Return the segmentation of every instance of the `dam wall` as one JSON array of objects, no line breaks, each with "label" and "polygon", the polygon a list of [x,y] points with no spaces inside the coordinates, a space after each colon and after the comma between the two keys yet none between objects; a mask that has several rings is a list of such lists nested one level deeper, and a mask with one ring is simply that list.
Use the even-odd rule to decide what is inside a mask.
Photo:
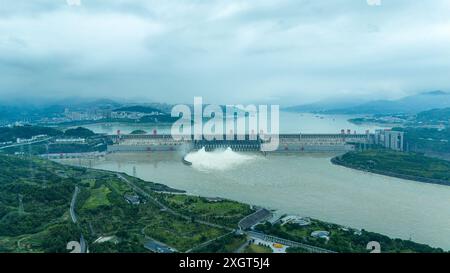
[{"label": "dam wall", "polygon": [[353,151],[355,150],[355,146],[351,144],[347,144],[343,143],[345,144],[327,145],[306,145],[290,144],[280,145],[276,151],[274,151],[279,153],[284,152],[295,152],[302,153],[300,152],[309,153],[314,153],[319,152],[317,153],[336,152],[340,153],[343,152]]},{"label": "dam wall", "polygon": [[131,145],[127,144],[123,144],[117,145],[119,144],[109,145],[107,147],[107,152],[109,153],[120,152],[148,152],[171,151],[190,151],[193,149],[193,145],[189,144],[182,143],[182,144],[171,145],[163,144]]},{"label": "dam wall", "polygon": [[[186,152],[203,148],[207,151],[230,148],[235,151],[261,151],[261,145],[265,142],[258,136],[235,136],[230,140],[225,136],[219,140],[213,139],[191,140],[194,138],[180,138],[181,140],[174,140],[171,135],[114,135],[109,137],[113,144],[108,146],[108,152],[141,152],[164,151],[182,151]],[[279,144],[278,149],[274,152],[303,152],[307,153],[316,152],[345,152],[355,150],[355,144],[372,144],[375,136],[368,134],[353,135],[343,134],[283,134],[279,136]]]}]

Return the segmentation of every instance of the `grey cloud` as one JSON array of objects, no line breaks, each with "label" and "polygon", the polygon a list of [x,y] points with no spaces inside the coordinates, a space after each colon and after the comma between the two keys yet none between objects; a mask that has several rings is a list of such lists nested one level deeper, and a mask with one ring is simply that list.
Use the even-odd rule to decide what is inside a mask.
[{"label": "grey cloud", "polygon": [[22,93],[66,96],[79,95],[89,96],[144,97],[150,100],[173,102],[191,102],[194,95],[204,96],[207,101],[218,103],[254,103],[271,101],[286,104],[307,102],[328,97],[352,94],[371,97],[395,97],[425,90],[450,89],[450,80],[447,76],[450,64],[450,17],[450,4],[446,0],[426,1],[383,1],[380,7],[371,7],[363,0],[354,1],[302,0],[219,1],[177,0],[166,1],[148,0],[82,0],[82,7],[69,7],[64,0],[0,0],[0,94]]}]

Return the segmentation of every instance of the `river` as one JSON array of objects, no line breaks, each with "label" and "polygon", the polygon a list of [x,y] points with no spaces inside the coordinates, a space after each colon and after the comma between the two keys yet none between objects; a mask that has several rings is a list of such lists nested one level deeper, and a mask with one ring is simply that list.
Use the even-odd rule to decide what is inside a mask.
[{"label": "river", "polygon": [[[342,129],[354,131],[358,133],[365,133],[366,130],[373,132],[373,130],[381,128],[375,125],[358,125],[348,122],[348,119],[357,117],[358,116],[338,115],[318,115],[307,113],[295,114],[297,113],[280,112],[280,133],[340,133]],[[123,123],[101,123],[99,124],[93,124],[83,125],[83,127],[90,129],[97,133],[116,134],[119,129],[122,134],[128,134],[135,130],[140,129],[152,134],[155,129],[160,134],[169,134],[171,127],[166,125],[143,124]]]},{"label": "river", "polygon": [[[87,165],[91,164],[94,168],[124,172],[147,180],[165,184],[172,187],[185,190],[190,194],[214,197],[221,197],[274,209],[281,213],[297,214],[356,228],[360,228],[404,239],[411,239],[415,241],[450,250],[450,187],[416,182],[362,172],[331,164],[330,160],[334,154],[272,154],[265,157],[259,154],[242,154],[234,153],[235,158],[218,154],[216,158],[210,154],[202,161],[212,163],[187,166],[181,163],[182,154],[175,152],[161,152],[157,153],[111,154],[103,158],[89,162],[81,160],[63,160],[67,163]],[[308,114],[298,115],[291,114],[281,118],[282,132],[329,133],[339,132],[342,128],[360,131],[377,129],[372,127],[366,128],[345,122],[348,117],[317,116]],[[124,127],[113,125],[107,129],[113,131],[119,129],[125,132],[143,127],[134,126]],[[106,132],[105,128],[92,125],[91,130]],[[204,155],[194,155],[201,162]]]}]

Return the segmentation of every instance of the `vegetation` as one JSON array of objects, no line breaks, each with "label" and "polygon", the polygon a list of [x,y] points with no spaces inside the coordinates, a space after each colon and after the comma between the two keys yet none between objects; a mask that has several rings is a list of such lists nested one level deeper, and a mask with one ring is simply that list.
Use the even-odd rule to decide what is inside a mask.
[{"label": "vegetation", "polygon": [[164,112],[156,108],[149,106],[143,106],[138,105],[134,106],[130,106],[122,107],[113,111],[118,112],[133,112],[147,114],[137,120],[130,120],[122,119],[118,121],[145,123],[172,123],[174,122],[179,118],[175,117],[171,117],[171,115]]},{"label": "vegetation", "polygon": [[273,252],[271,248],[267,246],[258,244],[250,244],[244,249],[244,253],[271,253]]},{"label": "vegetation", "polygon": [[143,130],[135,130],[133,131],[129,134],[136,135],[142,135],[147,134],[147,132]]},{"label": "vegetation", "polygon": [[13,145],[17,138],[29,139],[38,135],[46,135],[50,137],[61,138],[85,138],[87,142],[81,143],[59,143],[50,141],[33,143],[29,145],[25,146],[16,145],[8,146],[9,144],[2,150],[9,154],[20,153],[24,152],[34,155],[50,153],[58,154],[63,153],[73,153],[102,152],[107,150],[106,139],[97,135],[89,129],[79,127],[75,129],[69,129],[64,132],[53,128],[34,126],[19,126],[17,127],[0,127],[0,142],[12,142]]},{"label": "vegetation", "polygon": [[[53,173],[52,170],[56,164],[51,162],[37,159],[27,160],[9,156],[0,156],[0,164],[2,171],[0,175],[0,243],[8,252],[39,252],[46,251],[57,252],[64,251],[68,239],[75,240],[79,239],[79,234],[76,227],[70,225],[68,221],[68,208],[76,181],[72,178]],[[57,230],[61,231],[56,237]],[[66,168],[61,167],[61,171]]]},{"label": "vegetation", "polygon": [[201,253],[232,253],[239,249],[239,248],[247,242],[247,239],[245,235],[243,235],[229,234],[217,240],[216,240],[205,246],[194,250],[194,252]]},{"label": "vegetation", "polygon": [[369,150],[361,152],[351,152],[333,159],[333,163],[356,169],[392,176],[419,181],[424,182],[450,185],[450,161],[427,157],[421,154],[415,153],[404,153],[387,150],[380,150]]},{"label": "vegetation", "polygon": [[144,116],[141,118],[139,120],[140,123],[172,123],[174,122],[179,119],[176,117],[172,117],[169,115],[159,115],[155,116],[151,115],[146,115],[148,116]]},{"label": "vegetation", "polygon": [[443,153],[450,154],[450,128],[442,129],[442,130],[430,128],[421,128],[409,127],[407,128],[394,128],[394,130],[403,131],[405,132],[405,139],[406,145],[408,150],[417,152],[430,153]]},{"label": "vegetation", "polygon": [[380,115],[375,115],[372,117],[364,117],[354,118],[348,119],[349,122],[357,125],[368,124],[377,124],[384,125],[397,124],[401,124],[405,122],[405,118],[395,117],[394,119],[393,115],[388,116],[389,118],[384,117],[386,116]]},{"label": "vegetation", "polygon": [[14,127],[0,127],[0,142],[6,142],[10,141],[15,142],[17,138],[29,139],[34,136],[38,135],[42,135],[55,136],[63,135],[63,132],[56,129],[51,128],[47,127],[31,126],[18,126]]},{"label": "vegetation", "polygon": [[[361,253],[370,252],[366,248],[367,244],[372,241],[376,241],[381,243],[383,253],[395,253],[422,252],[426,253],[443,252],[443,250],[438,248],[433,248],[429,246],[412,242],[407,240],[393,239],[383,235],[363,230],[361,231],[343,227],[338,225],[327,223],[316,220],[311,220],[311,224],[307,226],[302,226],[295,224],[288,223],[283,225],[279,223],[274,224],[268,223],[261,224],[256,227],[258,231],[290,240],[323,248],[342,253]],[[311,233],[318,230],[330,232],[329,239],[311,237]],[[304,252],[304,250],[292,248],[287,252]]]},{"label": "vegetation", "polygon": [[435,109],[419,113],[416,118],[417,122],[422,122],[439,124],[443,123],[444,124],[448,124],[450,121],[450,108],[443,108],[439,109]]},{"label": "vegetation", "polygon": [[70,137],[86,138],[94,136],[95,134],[94,132],[86,128],[80,127],[78,127],[74,129],[68,129],[64,132],[65,136]]},{"label": "vegetation", "polygon": [[287,253],[309,253],[309,251],[305,250],[307,249],[296,247],[288,247],[286,250]]},{"label": "vegetation", "polygon": [[[0,154],[0,242],[0,252],[68,252],[66,246],[69,241],[79,241],[82,234],[91,252],[149,252],[143,245],[151,239],[159,241],[181,252],[191,250],[195,252],[234,252],[247,242],[246,236],[230,233],[230,228],[236,228],[238,220],[252,212],[249,206],[229,200],[213,199],[185,195],[164,185],[144,181],[124,174],[118,177],[117,173],[61,165],[47,160],[31,157],[19,157]],[[385,252],[441,252],[442,250],[404,240],[392,239],[385,236],[364,231],[359,235],[352,230],[314,220],[311,225],[304,227],[290,224],[284,225],[267,223],[256,227],[259,231],[292,240],[322,247],[340,252],[366,252],[365,247],[368,241],[377,241],[381,243]],[[78,221],[74,225],[69,210],[76,186],[80,189],[76,199],[74,210]],[[326,230],[331,232],[329,241],[309,236],[314,230]],[[245,251],[258,253],[266,250],[258,246],[249,246]],[[129,204],[124,196],[133,196],[140,200],[138,204]]]},{"label": "vegetation", "polygon": [[199,219],[230,227],[236,227],[239,221],[247,215],[251,214],[253,212],[249,205],[239,203],[234,201],[219,199],[209,199],[202,197],[198,197],[183,195],[160,195],[160,199],[169,206],[181,212],[186,215],[194,216]]},{"label": "vegetation", "polygon": [[[208,225],[195,221],[203,216],[200,212],[214,219],[218,219],[231,212],[242,212],[245,205],[225,200],[222,208],[202,206],[197,210],[183,207],[165,210],[151,198],[172,200],[173,195],[168,193],[158,193],[154,190],[180,192],[166,186],[148,182],[122,174],[135,185],[145,190],[152,198],[138,193],[114,173],[80,168],[61,165],[47,160],[31,157],[20,157],[0,155],[0,166],[3,170],[0,174],[0,243],[2,252],[67,252],[66,246],[69,241],[78,241],[82,233],[88,244],[91,252],[148,252],[143,245],[151,238],[163,242],[179,251],[186,251],[229,233],[228,229]],[[78,222],[74,225],[68,211],[76,185],[81,189],[77,197],[75,209]],[[216,247],[218,251],[226,251],[240,242],[234,237],[221,249]],[[124,199],[128,195],[137,195],[141,203],[134,205],[130,204]],[[187,197],[193,203],[203,204],[204,200],[199,197]],[[103,242],[94,242],[100,237],[112,237],[116,239]],[[184,211],[190,211],[189,217],[180,217]]]}]

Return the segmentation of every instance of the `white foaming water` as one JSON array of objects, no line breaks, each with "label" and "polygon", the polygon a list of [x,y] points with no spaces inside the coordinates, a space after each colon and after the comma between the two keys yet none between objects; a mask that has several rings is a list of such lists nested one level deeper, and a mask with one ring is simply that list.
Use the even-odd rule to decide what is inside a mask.
[{"label": "white foaming water", "polygon": [[189,153],[184,159],[192,163],[192,167],[201,171],[223,171],[231,169],[239,166],[252,160],[256,159],[257,156],[251,155],[245,155],[235,152],[230,148],[225,149],[227,150],[217,150],[210,152],[206,152],[205,148],[202,148],[201,150],[194,152]]}]

